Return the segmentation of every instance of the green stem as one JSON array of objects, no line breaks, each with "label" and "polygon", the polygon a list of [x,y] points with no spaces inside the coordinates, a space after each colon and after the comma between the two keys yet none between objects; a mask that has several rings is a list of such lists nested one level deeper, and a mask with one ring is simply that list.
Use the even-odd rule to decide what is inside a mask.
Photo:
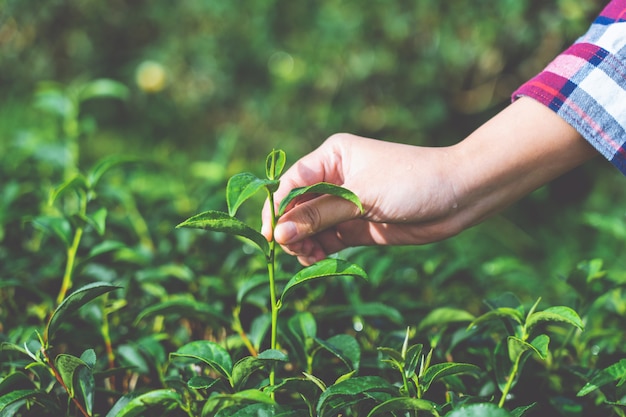
[{"label": "green stem", "polygon": [[507,383],[502,391],[502,395],[498,405],[501,409],[503,407],[507,396],[510,391],[512,387],[513,382],[517,373],[519,369],[519,365],[521,357],[519,354],[514,362],[508,377]]},{"label": "green stem", "polygon": [[[271,313],[271,343],[270,348],[274,350],[277,349],[277,342],[278,312],[280,307],[278,304],[277,297],[275,273],[275,257],[276,243],[273,235],[276,224],[276,217],[273,192],[268,191],[269,196],[269,200],[272,236],[269,245],[270,251],[267,259],[267,263],[270,291]],[[270,387],[275,385],[275,367],[271,366],[269,378]]]},{"label": "green stem", "polygon": [[67,250],[67,261],[65,271],[62,281],[61,288],[57,297],[57,305],[59,305],[64,299],[69,289],[72,285],[72,278],[78,247],[80,243],[83,233],[84,228],[82,226],[78,226],[75,232],[73,240],[71,246]]}]

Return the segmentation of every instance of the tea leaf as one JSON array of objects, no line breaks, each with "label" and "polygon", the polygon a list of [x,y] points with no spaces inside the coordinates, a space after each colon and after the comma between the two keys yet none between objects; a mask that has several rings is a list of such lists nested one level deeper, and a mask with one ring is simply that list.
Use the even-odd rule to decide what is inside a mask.
[{"label": "tea leaf", "polygon": [[7,415],[14,415],[8,413],[10,409],[13,412],[17,411],[25,402],[27,400],[46,396],[45,392],[38,390],[25,389],[27,390],[15,390],[4,395],[0,396],[0,415],[6,415],[3,413],[7,412],[6,416]]},{"label": "tea leaf", "polygon": [[457,363],[445,362],[447,363],[436,364],[427,368],[422,377],[421,386],[422,384],[423,391],[427,391],[431,385],[433,383],[442,378],[450,375],[469,374],[476,376],[481,372],[480,368],[473,364],[461,363]]},{"label": "tea leaf", "polygon": [[437,308],[429,313],[420,323],[417,328],[417,332],[430,328],[436,327],[440,328],[449,324],[464,322],[470,322],[476,318],[473,315],[464,310],[447,307],[440,308]]},{"label": "tea leaf", "polygon": [[619,381],[623,379],[626,375],[626,359],[621,359],[621,360],[603,369],[594,375],[580,390],[577,394],[577,396],[584,396],[612,382]]},{"label": "tea leaf", "polygon": [[422,356],[423,344],[416,344],[409,347],[406,354],[404,361],[404,371],[407,378],[411,378],[416,372],[417,366],[418,366]]},{"label": "tea leaf", "polygon": [[150,318],[159,315],[170,316],[175,315],[188,318],[199,318],[204,320],[208,317],[216,318],[225,323],[230,321],[217,310],[209,304],[189,299],[174,299],[155,304],[142,310],[135,320],[135,325],[142,320]]},{"label": "tea leaf", "polygon": [[530,343],[528,343],[514,336],[509,336],[507,340],[507,344],[509,355],[509,359],[513,362],[517,361],[525,351],[534,351],[541,359],[545,359],[547,355],[548,344],[550,339],[547,335],[540,335]]},{"label": "tea leaf", "polygon": [[86,363],[80,359],[74,356],[67,354],[59,354],[55,360],[55,364],[61,376],[64,383],[68,389],[68,393],[72,399],[75,395],[74,390],[74,375],[78,368],[82,366],[87,367]]},{"label": "tea leaf", "polygon": [[307,193],[318,194],[325,194],[337,196],[347,200],[355,204],[362,213],[363,209],[362,205],[358,197],[351,191],[339,186],[330,183],[322,182],[309,186],[296,188],[292,189],[289,193],[280,203],[278,214],[279,216],[283,215],[288,205],[296,198]]},{"label": "tea leaf", "polygon": [[200,375],[199,377],[198,375],[193,377],[187,382],[187,386],[193,389],[209,389],[214,385],[219,382],[219,379],[215,379]]},{"label": "tea leaf", "polygon": [[301,270],[287,283],[280,298],[282,304],[286,295],[296,287],[302,284],[315,279],[339,276],[352,276],[367,279],[367,273],[359,266],[347,261],[336,259],[325,259]]},{"label": "tea leaf", "polygon": [[170,356],[196,359],[205,363],[218,373],[229,380],[230,383],[233,367],[232,360],[228,352],[221,346],[214,342],[201,340],[191,342],[181,347],[175,352],[171,353]]},{"label": "tea leaf", "polygon": [[269,244],[264,236],[260,233],[239,220],[223,212],[210,210],[193,216],[176,226],[178,228],[182,227],[202,229],[217,232],[222,232],[243,237],[248,239],[257,245],[267,257],[269,253]]},{"label": "tea leaf", "polygon": [[359,344],[354,337],[346,334],[338,334],[329,338],[325,341],[320,339],[315,340],[326,350],[333,354],[345,364],[350,371],[358,371],[360,363],[361,351]]},{"label": "tea leaf", "polygon": [[82,260],[90,259],[99,255],[119,250],[127,246],[123,243],[118,241],[106,240],[93,246],[90,250],[88,255]]},{"label": "tea leaf", "polygon": [[[180,407],[183,403],[182,397],[176,391],[168,389],[157,389],[135,397],[122,397],[105,417],[134,417],[146,415],[146,411],[153,407],[158,406],[166,410],[172,410]],[[160,408],[159,411],[165,411]]]},{"label": "tea leaf", "polygon": [[[230,408],[235,405],[250,403],[260,403],[270,405],[276,405],[275,401],[267,394],[257,389],[250,389],[230,394],[212,395],[206,402],[203,408],[202,415],[227,416],[235,415],[234,410]],[[210,414],[211,411],[217,411],[219,408],[219,412],[214,414]]]},{"label": "tea leaf", "polygon": [[308,338],[315,338],[317,333],[317,324],[313,315],[309,312],[300,312],[290,318],[288,322],[288,326],[291,331],[300,338],[302,342]]},{"label": "tea leaf", "polygon": [[319,415],[324,416],[329,415],[327,410],[336,413],[339,409],[357,402],[370,392],[382,392],[392,394],[397,394],[398,389],[381,377],[373,376],[365,376],[361,377],[356,377],[348,379],[328,387],[321,395],[316,408]]},{"label": "tea leaf", "polygon": [[215,417],[307,417],[310,415],[303,410],[293,410],[276,404],[256,403],[247,405],[243,404],[239,404],[223,408],[213,416]]},{"label": "tea leaf", "polygon": [[124,100],[129,96],[129,90],[125,85],[115,80],[101,78],[103,79],[97,79],[84,85],[80,92],[79,100],[83,101],[96,98],[114,98]]},{"label": "tea leaf", "polygon": [[280,150],[274,150],[266,157],[266,175],[268,179],[273,180],[277,179],[282,174],[284,167],[286,163],[286,155],[284,151]]},{"label": "tea leaf", "polygon": [[528,334],[531,328],[541,321],[545,321],[562,322],[570,324],[581,330],[584,328],[584,324],[578,314],[571,308],[563,306],[551,307],[539,312],[533,313],[527,317],[525,326]]},{"label": "tea leaf", "polygon": [[81,191],[86,192],[89,188],[87,181],[83,175],[78,174],[73,177],[55,188],[51,193],[49,199],[49,203],[50,205],[54,204],[58,197],[69,191]]},{"label": "tea leaf", "polygon": [[268,365],[270,365],[276,362],[288,362],[288,358],[287,355],[280,351],[271,349],[260,353],[257,357],[247,356],[236,362],[233,367],[232,372],[232,377],[233,387],[237,390],[241,388],[252,374]]},{"label": "tea leaf", "polygon": [[124,163],[135,162],[138,160],[133,158],[122,156],[115,155],[113,156],[105,157],[97,162],[88,172],[86,177],[89,188],[93,189],[97,185],[101,178],[107,171],[116,166]]},{"label": "tea leaf", "polygon": [[66,218],[53,216],[47,216],[39,216],[32,219],[32,223],[35,228],[58,237],[64,244],[67,249],[70,245],[72,240],[72,230],[70,222]]},{"label": "tea leaf", "polygon": [[501,408],[494,404],[490,403],[480,403],[478,404],[472,404],[460,407],[452,411],[445,415],[445,417],[483,417],[487,416],[492,417],[513,417],[508,411],[503,408]]},{"label": "tea leaf", "polygon": [[247,279],[243,281],[237,292],[236,301],[237,299],[237,304],[241,304],[247,295],[253,291],[261,287],[268,286],[268,280],[267,276],[263,275],[257,275]]},{"label": "tea leaf", "polygon": [[275,190],[278,186],[278,181],[266,179],[260,179],[248,172],[244,172],[235,175],[230,178],[227,184],[226,193],[226,197],[229,215],[234,217],[238,209],[244,202],[253,196],[256,192],[265,187]]},{"label": "tea leaf", "polygon": [[506,307],[499,307],[484,314],[480,316],[474,320],[468,325],[468,329],[483,323],[497,319],[511,319],[520,324],[523,322],[523,317],[521,313],[517,309]]},{"label": "tea leaf", "polygon": [[78,386],[78,390],[82,396],[85,408],[89,415],[92,415],[93,408],[95,396],[95,379],[92,370],[88,365],[83,367],[79,367],[76,371]]},{"label": "tea leaf", "polygon": [[70,315],[74,313],[84,305],[99,296],[117,289],[122,288],[108,283],[96,282],[84,286],[75,291],[62,301],[60,305],[55,310],[51,316],[46,328],[45,339],[48,342],[66,318]]},{"label": "tea leaf", "polygon": [[439,415],[436,409],[436,404],[426,400],[414,398],[402,397],[390,399],[376,406],[368,413],[367,417],[374,417],[374,416],[386,413],[391,413],[395,411],[426,411],[435,416],[439,416]]}]

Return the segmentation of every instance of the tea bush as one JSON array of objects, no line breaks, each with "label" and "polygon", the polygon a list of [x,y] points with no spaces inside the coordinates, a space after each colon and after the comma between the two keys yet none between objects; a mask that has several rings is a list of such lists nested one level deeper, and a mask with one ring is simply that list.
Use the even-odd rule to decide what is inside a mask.
[{"label": "tea bush", "polygon": [[[5,3],[0,30],[3,62],[0,115],[0,416],[246,416],[250,415],[357,416],[531,416],[538,415],[589,416],[624,415],[624,231],[623,198],[615,193],[624,180],[599,160],[532,194],[502,215],[445,242],[420,247],[353,248],[306,270],[259,236],[261,202],[273,192],[283,167],[337,129],[434,145],[457,140],[505,102],[512,85],[543,65],[548,56],[581,32],[599,5],[567,2],[424,2],[414,8],[399,1],[372,2],[371,8],[355,8],[347,2],[325,1],[303,7],[291,2],[246,2],[249,7],[193,1],[172,8],[139,2],[117,2],[114,10],[97,2],[47,2],[34,8],[29,1]],[[336,193],[359,203],[348,191],[323,184],[301,192]],[[469,36],[475,48],[462,60],[458,52]],[[266,160],[258,156],[276,146],[288,152],[272,151]],[[529,28],[503,33],[503,26]],[[495,90],[480,89],[496,79]],[[244,15],[253,23],[240,25]]]}]

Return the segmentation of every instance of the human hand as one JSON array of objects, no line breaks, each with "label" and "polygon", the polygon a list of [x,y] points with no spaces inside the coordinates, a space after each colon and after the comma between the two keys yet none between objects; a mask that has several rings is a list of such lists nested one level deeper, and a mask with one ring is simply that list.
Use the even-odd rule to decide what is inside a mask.
[{"label": "human hand", "polygon": [[[324,181],[345,187],[355,193],[361,200],[365,211],[362,215],[354,204],[335,196],[306,197],[295,201],[279,219],[274,232],[275,240],[289,253],[296,256],[302,264],[308,265],[349,246],[424,244],[448,238],[496,213],[535,189],[596,155],[596,151],[568,124],[550,109],[531,99],[521,98],[505,109],[457,145],[439,148],[421,147],[385,142],[344,134],[334,135],[316,150],[295,163],[281,178],[281,184],[275,195],[276,204],[292,189]],[[263,216],[263,234],[270,240],[272,232],[269,222],[269,207],[266,203]]]},{"label": "human hand", "polygon": [[[321,147],[295,163],[281,178],[281,184],[275,195],[275,201],[279,202],[293,188],[307,186],[319,182],[329,182],[347,188],[356,194],[362,202],[364,210],[363,215],[354,204],[338,197],[325,195],[300,199],[290,206],[278,222],[274,233],[276,240],[287,252],[298,257],[301,263],[308,265],[349,246],[419,244],[442,239],[458,233],[454,223],[442,221],[455,211],[457,205],[452,187],[453,174],[442,169],[448,165],[448,148],[424,148],[363,138],[347,134],[337,134],[328,139]],[[267,204],[264,210],[264,225],[263,232],[267,238],[271,238],[271,228],[269,224],[269,208]]]}]

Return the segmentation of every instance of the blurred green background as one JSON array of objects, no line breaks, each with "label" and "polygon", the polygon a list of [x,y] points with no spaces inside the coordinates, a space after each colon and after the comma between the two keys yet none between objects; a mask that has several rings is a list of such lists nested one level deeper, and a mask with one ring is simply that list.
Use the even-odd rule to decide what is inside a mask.
[{"label": "blurred green background", "polygon": [[[284,148],[291,162],[318,146],[327,136],[340,131],[392,141],[438,146],[456,143],[509,102],[512,91],[543,68],[558,53],[583,33],[606,1],[546,0],[370,0],[366,1],[222,0],[149,1],[141,0],[3,0],[0,15],[0,145],[5,203],[5,223],[38,211],[29,204],[30,193],[61,182],[68,156],[58,118],[37,101],[38,94],[53,89],[67,95],[93,79],[113,79],[128,87],[127,97],[84,101],[77,116],[80,123],[78,166],[85,168],[106,155],[131,155],[150,159],[155,164],[138,172],[121,174],[111,182],[128,188],[159,246],[158,232],[171,238],[173,224],[205,208],[221,208],[225,179],[234,173],[260,166],[269,149]],[[568,272],[579,260],[602,256],[610,267],[623,270],[624,198],[615,194],[616,187],[623,187],[623,179],[607,162],[597,160],[542,189],[498,217],[447,242],[419,249],[417,255],[433,270],[446,263],[485,277],[485,292],[495,277],[518,276],[520,286],[533,293],[533,286]],[[415,249],[399,249],[392,259],[401,267],[415,261]],[[22,232],[7,225],[3,242],[8,245]],[[1,257],[18,256],[6,247]],[[19,192],[9,188],[9,184],[19,184]],[[179,240],[178,252],[186,250]]]}]

